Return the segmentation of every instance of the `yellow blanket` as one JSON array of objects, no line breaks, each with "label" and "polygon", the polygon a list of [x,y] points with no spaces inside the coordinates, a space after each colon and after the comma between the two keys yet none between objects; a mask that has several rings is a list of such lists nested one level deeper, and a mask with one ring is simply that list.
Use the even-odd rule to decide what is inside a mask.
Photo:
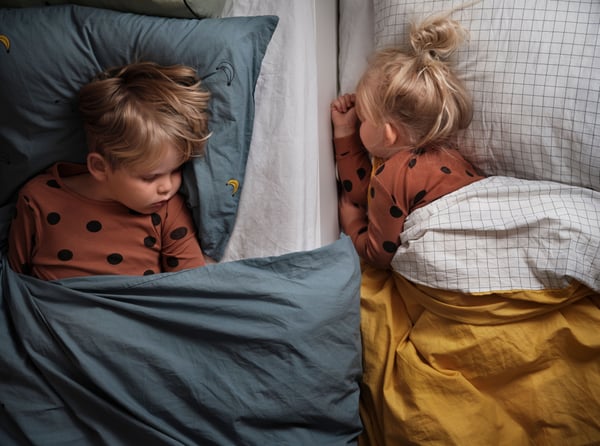
[{"label": "yellow blanket", "polygon": [[363,269],[361,312],[364,355],[364,373],[361,400],[361,415],[365,429],[358,444],[362,446],[388,446],[408,444],[446,445],[579,445],[600,444],[600,295],[577,283],[572,283],[567,289],[550,291],[528,291],[474,295],[438,290],[413,284],[395,272],[374,269],[365,265]]}]

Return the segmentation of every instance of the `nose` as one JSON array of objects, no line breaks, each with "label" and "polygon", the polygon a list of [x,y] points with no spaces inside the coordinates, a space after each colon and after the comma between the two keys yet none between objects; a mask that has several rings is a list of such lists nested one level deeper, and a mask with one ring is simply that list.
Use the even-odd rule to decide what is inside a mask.
[{"label": "nose", "polygon": [[170,175],[166,175],[165,177],[161,179],[160,183],[158,184],[157,191],[159,195],[168,195],[170,192],[172,188],[172,181]]}]

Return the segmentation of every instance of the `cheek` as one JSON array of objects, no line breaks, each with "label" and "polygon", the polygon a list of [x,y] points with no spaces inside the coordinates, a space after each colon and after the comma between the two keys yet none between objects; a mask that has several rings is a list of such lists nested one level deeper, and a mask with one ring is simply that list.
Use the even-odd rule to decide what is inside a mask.
[{"label": "cheek", "polygon": [[369,144],[369,133],[365,126],[363,125],[361,125],[359,130],[359,134],[360,138],[364,145],[365,144]]},{"label": "cheek", "polygon": [[154,192],[152,188],[147,184],[137,182],[130,184],[128,189],[123,189],[126,196],[130,197],[130,199],[134,201],[138,200],[142,200],[142,201],[146,200],[150,197],[154,196]]},{"label": "cheek", "polygon": [[375,148],[374,147],[381,143],[381,139],[377,131],[372,127],[368,125],[362,125],[359,132],[360,137],[363,143],[367,149]]},{"label": "cheek", "polygon": [[180,171],[173,173],[173,179],[172,177],[173,184],[175,189],[179,189],[182,183],[182,175],[181,171]]}]

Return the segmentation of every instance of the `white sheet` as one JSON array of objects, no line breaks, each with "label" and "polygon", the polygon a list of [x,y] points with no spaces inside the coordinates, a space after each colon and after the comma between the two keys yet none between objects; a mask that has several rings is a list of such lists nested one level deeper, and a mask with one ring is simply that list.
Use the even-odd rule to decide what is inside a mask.
[{"label": "white sheet", "polygon": [[371,0],[339,0],[339,6],[340,10],[339,19],[339,86],[340,93],[349,93],[354,92],[355,87],[366,67],[369,56],[374,48],[374,19],[373,4]]},{"label": "white sheet", "polygon": [[574,279],[600,292],[600,192],[554,182],[497,176],[487,178],[460,189],[416,210],[407,217],[404,231],[401,235],[401,244],[392,262],[393,269],[412,281],[432,287],[469,292],[553,289],[566,288]]},{"label": "white sheet", "polygon": [[276,15],[281,19],[266,52],[255,94],[256,104],[254,130],[236,225],[222,261],[251,257],[259,257],[315,248],[331,242],[339,236],[337,221],[332,221],[332,209],[321,204],[321,197],[335,190],[333,159],[331,154],[331,165],[325,165],[320,158],[320,150],[332,151],[329,139],[329,147],[319,147],[319,132],[331,125],[319,125],[319,120],[327,117],[318,113],[323,101],[318,97],[317,72],[316,17],[315,2],[306,0],[232,0],[225,8],[223,16]]}]

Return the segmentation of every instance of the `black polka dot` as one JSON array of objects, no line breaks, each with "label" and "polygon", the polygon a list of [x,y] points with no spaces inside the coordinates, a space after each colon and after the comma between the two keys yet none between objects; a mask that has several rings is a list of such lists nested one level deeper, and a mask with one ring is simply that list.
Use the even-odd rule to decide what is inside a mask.
[{"label": "black polka dot", "polygon": [[154,213],[152,214],[151,215],[151,219],[154,226],[157,226],[161,224],[162,220],[159,214],[155,213]]},{"label": "black polka dot", "polygon": [[343,184],[343,187],[346,192],[350,192],[352,190],[353,186],[351,181],[349,180],[344,180],[342,184]]},{"label": "black polka dot", "polygon": [[150,275],[152,275],[156,273],[152,270],[148,269],[149,270],[144,271],[143,275],[145,276]]},{"label": "black polka dot", "polygon": [[471,172],[467,170],[466,172],[465,170],[466,175],[470,177],[474,177],[474,174]]},{"label": "black polka dot", "polygon": [[52,212],[47,215],[47,221],[50,225],[54,225],[58,224],[61,218],[59,214],[55,212]]},{"label": "black polka dot", "polygon": [[47,184],[47,186],[54,188],[60,188],[60,186],[58,182],[56,180],[52,179],[50,180],[48,180],[46,184]]},{"label": "black polka dot", "polygon": [[113,253],[107,256],[107,262],[112,265],[116,265],[120,264],[123,260],[123,256],[121,254],[117,253]]},{"label": "black polka dot", "polygon": [[183,238],[187,235],[188,231],[189,230],[185,227],[180,227],[173,230],[170,234],[170,238],[173,240],[179,240]]},{"label": "black polka dot", "polygon": [[375,196],[375,190],[372,186],[370,189],[370,194],[372,200]]},{"label": "black polka dot", "polygon": [[360,228],[358,232],[358,234],[362,234],[367,232],[368,228],[368,227],[365,226],[365,227]]},{"label": "black polka dot", "polygon": [[367,173],[365,169],[363,168],[359,168],[357,171],[357,175],[359,179],[360,180],[364,179]]},{"label": "black polka dot", "polygon": [[379,175],[380,174],[384,171],[385,167],[385,164],[381,164],[376,170],[375,175]]},{"label": "black polka dot", "polygon": [[176,257],[170,256],[171,257],[167,257],[166,262],[168,266],[173,268],[178,266],[179,265],[179,261]]},{"label": "black polka dot", "polygon": [[445,166],[444,166],[439,170],[445,174],[451,174],[451,169]]},{"label": "black polka dot", "polygon": [[57,254],[57,258],[62,261],[68,261],[72,259],[73,257],[73,252],[67,249],[61,249]]},{"label": "black polka dot", "polygon": [[151,236],[148,236],[144,238],[144,245],[149,248],[150,248],[155,245],[156,241],[157,241],[155,237]]},{"label": "black polka dot", "polygon": [[408,167],[412,169],[416,165],[417,161],[416,158],[413,158],[409,161],[408,166]]},{"label": "black polka dot", "polygon": [[132,209],[128,209],[129,214],[136,216],[137,216],[144,215]]},{"label": "black polka dot", "polygon": [[397,247],[396,243],[389,241],[385,241],[382,246],[385,251],[389,253],[393,253],[396,251]]},{"label": "black polka dot", "polygon": [[86,229],[90,232],[94,232],[92,233],[98,232],[102,229],[102,225],[99,221],[95,220],[90,220],[86,225]]},{"label": "black polka dot", "polygon": [[416,194],[414,198],[413,205],[415,205],[422,201],[426,194],[427,194],[426,190],[422,190]]},{"label": "black polka dot", "polygon": [[395,218],[400,218],[403,216],[403,212],[399,207],[395,205],[390,208],[390,215]]}]

